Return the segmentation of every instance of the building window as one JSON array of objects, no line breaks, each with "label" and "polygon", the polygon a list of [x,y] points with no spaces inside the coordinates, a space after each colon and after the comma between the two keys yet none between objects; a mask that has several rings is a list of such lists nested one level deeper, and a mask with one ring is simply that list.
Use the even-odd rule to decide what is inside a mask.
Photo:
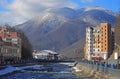
[{"label": "building window", "polygon": [[103,40],[103,38],[100,39]]},{"label": "building window", "polygon": [[5,51],[7,53],[8,52],[7,47]]},{"label": "building window", "polygon": [[0,48],[0,54],[2,52],[1,49],[3,48]]},{"label": "building window", "polygon": [[99,39],[99,34],[98,37]]}]

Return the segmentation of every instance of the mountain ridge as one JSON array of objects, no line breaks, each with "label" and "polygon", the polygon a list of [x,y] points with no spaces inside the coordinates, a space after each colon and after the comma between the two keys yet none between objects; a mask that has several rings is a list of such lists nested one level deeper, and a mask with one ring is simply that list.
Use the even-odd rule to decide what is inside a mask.
[{"label": "mountain ridge", "polygon": [[[38,15],[25,23],[21,24],[22,25],[17,25],[16,27],[23,30],[28,37],[33,46],[33,48],[39,50],[50,49],[54,48],[57,51],[59,51],[79,41],[84,42],[85,34],[85,30],[87,26],[97,26],[102,22],[107,22],[112,24],[112,26],[114,26],[116,18],[115,15],[115,13],[103,8],[99,7],[89,7],[89,9],[87,8],[82,8],[78,10],[76,10],[68,8],[50,9],[48,9]],[[82,45],[79,47],[83,47],[83,44],[79,44]]]}]

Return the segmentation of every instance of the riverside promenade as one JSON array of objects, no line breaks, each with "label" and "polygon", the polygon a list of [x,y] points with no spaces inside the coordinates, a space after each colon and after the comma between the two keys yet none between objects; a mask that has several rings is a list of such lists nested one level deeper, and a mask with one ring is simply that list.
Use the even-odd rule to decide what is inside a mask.
[{"label": "riverside promenade", "polygon": [[72,68],[72,72],[81,79],[120,79],[120,69],[114,69],[113,65],[109,65],[109,66],[106,64],[101,63],[97,63],[87,62],[89,63],[82,62],[78,62],[76,66]]}]

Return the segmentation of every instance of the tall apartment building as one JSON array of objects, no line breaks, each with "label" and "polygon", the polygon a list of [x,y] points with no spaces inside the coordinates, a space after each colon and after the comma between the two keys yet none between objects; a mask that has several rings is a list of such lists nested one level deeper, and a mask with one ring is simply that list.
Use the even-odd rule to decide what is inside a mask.
[{"label": "tall apartment building", "polygon": [[98,26],[96,27],[94,27],[93,30],[93,52],[92,57],[95,57],[100,56],[100,50],[101,52],[100,45],[101,45],[100,42],[100,27]]},{"label": "tall apartment building", "polygon": [[100,31],[101,35],[100,33],[101,47],[101,52],[104,59],[107,59],[108,57],[112,52],[112,38],[111,25],[107,23],[101,23],[100,27]]},{"label": "tall apartment building", "polygon": [[91,27],[87,27],[86,30],[86,44],[84,45],[86,45],[85,49],[86,47],[86,53],[85,51],[86,55],[85,53],[86,57],[85,55],[86,59],[91,60],[91,55],[93,52],[93,28]]},{"label": "tall apartment building", "polygon": [[86,44],[85,51],[85,56],[86,54],[85,58],[88,60],[94,60],[98,61],[99,59],[99,61],[104,59],[104,60],[108,58],[108,57],[112,52],[114,47],[113,44],[114,43],[112,37],[113,31],[112,33],[110,24],[106,23],[101,23],[99,28],[99,26],[95,27],[87,27],[86,30],[86,42],[85,46]]}]

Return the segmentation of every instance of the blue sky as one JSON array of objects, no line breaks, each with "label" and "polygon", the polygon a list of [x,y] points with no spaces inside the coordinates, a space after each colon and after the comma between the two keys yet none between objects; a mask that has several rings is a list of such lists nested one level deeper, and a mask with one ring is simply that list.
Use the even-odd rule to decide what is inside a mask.
[{"label": "blue sky", "polygon": [[113,11],[118,12],[120,7],[120,3],[119,5],[120,1],[120,0],[71,0],[74,2],[78,4],[78,8],[82,7],[91,6],[100,6]]},{"label": "blue sky", "polygon": [[[77,4],[77,7],[75,8],[79,8],[78,9],[83,7],[90,6],[100,6],[108,9],[113,11],[118,12],[120,7],[119,2],[120,4],[120,0],[72,0],[73,3]],[[1,6],[0,4],[0,12],[4,11],[8,11],[10,10],[5,7],[6,6]],[[3,0],[6,2],[10,4],[15,1],[13,0]]]},{"label": "blue sky", "polygon": [[30,19],[41,12],[42,11],[46,10],[45,9],[52,8],[69,7],[75,9],[77,9],[90,6],[100,6],[107,9],[111,10],[115,12],[118,12],[120,7],[119,2],[120,4],[120,0],[0,0],[0,24],[9,23],[7,24],[13,25],[20,24]]}]

